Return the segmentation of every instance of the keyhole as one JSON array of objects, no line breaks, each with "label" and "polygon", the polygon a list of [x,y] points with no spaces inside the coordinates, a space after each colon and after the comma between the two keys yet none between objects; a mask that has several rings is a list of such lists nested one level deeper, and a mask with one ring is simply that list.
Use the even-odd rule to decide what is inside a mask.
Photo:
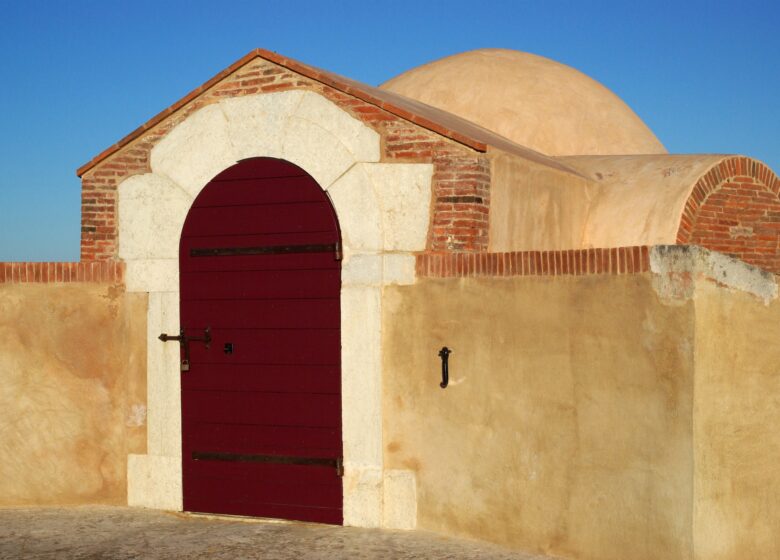
[{"label": "keyhole", "polygon": [[224,353],[230,355],[228,354],[233,354],[234,349],[233,345],[234,344],[229,342],[224,344]]}]

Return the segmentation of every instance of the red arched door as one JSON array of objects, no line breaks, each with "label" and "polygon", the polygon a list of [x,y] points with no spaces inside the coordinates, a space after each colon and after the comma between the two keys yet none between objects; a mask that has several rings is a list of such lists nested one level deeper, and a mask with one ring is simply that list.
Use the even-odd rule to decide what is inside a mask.
[{"label": "red arched door", "polygon": [[188,343],[182,345],[183,509],[190,511],[282,518],[339,524],[343,523],[340,369],[340,243],[337,219],[326,194],[310,176],[292,163],[269,158],[246,159],[216,176],[197,197],[185,221],[180,246],[181,326]]}]

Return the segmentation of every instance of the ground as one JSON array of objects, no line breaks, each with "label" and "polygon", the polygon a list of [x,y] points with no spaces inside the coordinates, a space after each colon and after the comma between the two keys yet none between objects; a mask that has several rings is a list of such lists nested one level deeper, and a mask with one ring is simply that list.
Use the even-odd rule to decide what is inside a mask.
[{"label": "ground", "polygon": [[35,560],[67,558],[72,560],[101,559],[231,559],[301,560],[306,559],[372,559],[533,560],[554,560],[548,557],[526,554],[478,542],[454,539],[420,531],[395,531],[351,528],[302,523],[192,515],[131,508],[96,506],[84,506],[68,508],[18,508],[0,509],[0,559],[23,559]]}]

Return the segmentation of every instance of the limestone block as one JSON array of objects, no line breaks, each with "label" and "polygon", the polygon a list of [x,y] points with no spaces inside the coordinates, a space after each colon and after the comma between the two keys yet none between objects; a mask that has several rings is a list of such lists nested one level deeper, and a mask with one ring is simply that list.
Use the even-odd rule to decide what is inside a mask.
[{"label": "limestone block", "polygon": [[239,160],[251,157],[277,157],[286,159],[306,170],[323,188],[327,188],[357,161],[378,161],[380,156],[380,141],[377,133],[323,97],[313,92],[289,91],[229,99],[200,109],[170,131],[153,149],[151,155],[151,166],[154,173],[165,176],[179,185],[194,198],[214,176]]},{"label": "limestone block", "polygon": [[328,188],[328,192],[334,205],[340,224],[345,252],[354,251],[379,251],[383,248],[382,231],[382,216],[373,185],[363,166],[359,165],[353,167]]},{"label": "limestone block", "polygon": [[383,255],[383,285],[409,285],[414,284],[416,277],[416,263],[414,255],[398,253],[388,253]]},{"label": "limestone block", "polygon": [[355,157],[343,143],[333,134],[318,124],[300,118],[292,117],[289,121],[284,133],[283,141],[283,157],[307,171],[323,189],[326,189],[355,163]]},{"label": "limestone block", "polygon": [[129,454],[128,459],[127,471],[128,475],[128,505],[132,507],[140,507],[179,511],[183,510],[182,476],[181,459],[177,458],[148,455],[141,455]]},{"label": "limestone block", "polygon": [[388,470],[384,472],[383,491],[383,520],[382,527],[390,529],[416,529],[417,518],[416,478],[414,472],[405,470]]},{"label": "limestone block", "polygon": [[165,413],[159,406],[167,406],[167,403],[160,403],[159,397],[161,380],[165,377],[164,373],[166,361],[165,348],[157,337],[163,331],[162,320],[162,305],[160,293],[151,293],[148,300],[147,321],[147,449],[150,453],[161,455],[162,447],[160,433],[160,425]]},{"label": "limestone block", "polygon": [[345,461],[357,464],[381,467],[382,461],[381,388],[381,319],[380,288],[359,287],[344,285],[341,294],[341,312],[344,319],[342,326],[342,398],[345,405],[342,409],[344,452]]},{"label": "limestone block", "polygon": [[369,253],[356,253],[347,251],[342,266],[342,285],[359,286],[407,285],[415,283],[415,255],[400,253],[387,253],[383,254]]},{"label": "limestone block", "polygon": [[377,198],[383,214],[384,240],[384,250],[413,251],[421,251],[425,249],[430,219],[433,166],[429,164],[400,164],[374,163],[360,165],[374,185]]},{"label": "limestone block", "polygon": [[228,137],[234,148],[234,153],[237,160],[253,157],[282,157],[282,139],[290,116],[299,104],[304,95],[304,91],[287,91],[260,95],[256,95],[226,99],[218,103],[228,121]]},{"label": "limestone block", "polygon": [[376,254],[351,254],[345,258],[342,267],[342,285],[363,286],[380,286],[382,282],[383,266],[383,256]]},{"label": "limestone block", "polygon": [[179,240],[183,224],[192,202],[192,197],[179,186],[163,176],[149,173],[128,178],[118,186],[119,240],[119,257],[123,259],[145,259],[178,258]]},{"label": "limestone block", "polygon": [[180,349],[178,344],[171,342],[162,342],[157,337],[163,332],[176,335],[179,329],[178,308],[178,293],[150,293],[147,317],[147,448],[150,454],[172,457],[181,457],[181,403],[180,376]]},{"label": "limestone block", "polygon": [[[179,283],[178,258],[173,259],[159,259],[127,260],[125,275],[126,288],[128,292],[179,292]],[[178,246],[178,236],[175,241]]]},{"label": "limestone block", "polygon": [[343,509],[345,526],[366,527],[380,527],[382,520],[382,473],[381,468],[356,465],[345,463],[345,472],[343,480],[344,490],[344,500]]},{"label": "limestone block", "polygon": [[213,177],[226,168],[236,163],[237,157],[228,133],[228,121],[219,105],[214,104],[203,108],[195,112],[169,132],[151,151],[151,167],[154,173],[166,176],[179,185],[194,198]]},{"label": "limestone block", "polygon": [[351,116],[326,98],[314,92],[305,92],[301,102],[295,110],[295,117],[308,121],[325,129],[338,139],[353,155],[355,160],[361,162],[377,162],[380,158],[380,138],[377,132]]},{"label": "limestone block", "polygon": [[161,304],[161,328],[168,333],[178,334],[179,329],[181,328],[180,321],[180,310],[179,291],[177,290],[174,292],[168,292],[156,294],[150,294],[150,296],[160,300]]}]

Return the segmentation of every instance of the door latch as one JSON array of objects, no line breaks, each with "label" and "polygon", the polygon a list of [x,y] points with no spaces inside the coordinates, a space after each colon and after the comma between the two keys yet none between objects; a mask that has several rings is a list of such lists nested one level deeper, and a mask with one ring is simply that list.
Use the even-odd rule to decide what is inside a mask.
[{"label": "door latch", "polygon": [[172,341],[178,341],[181,347],[183,355],[181,362],[181,372],[187,372],[190,368],[190,351],[189,342],[194,341],[204,343],[206,349],[209,349],[212,338],[210,332],[210,327],[206,327],[203,337],[185,336],[185,328],[181,328],[178,336],[169,335],[165,333],[160,334],[158,338],[163,342]]}]

